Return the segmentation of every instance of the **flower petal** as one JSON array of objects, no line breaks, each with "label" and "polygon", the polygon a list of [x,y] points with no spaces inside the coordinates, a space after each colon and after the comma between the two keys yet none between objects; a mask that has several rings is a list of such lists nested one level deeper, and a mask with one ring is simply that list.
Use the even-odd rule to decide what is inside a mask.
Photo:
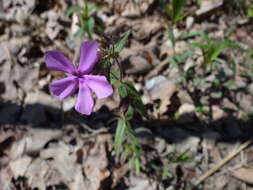
[{"label": "flower petal", "polygon": [[113,93],[113,89],[112,87],[107,80],[105,76],[91,75],[85,75],[85,81],[89,88],[93,90],[98,98],[104,98],[109,96]]},{"label": "flower petal", "polygon": [[55,95],[58,99],[62,100],[73,94],[77,89],[78,87],[78,78],[74,76],[69,76],[71,77],[67,77],[60,80],[53,81],[50,86],[50,90],[54,96]]},{"label": "flower petal", "polygon": [[84,42],[81,44],[80,55],[80,60],[79,64],[78,71],[80,74],[86,74],[92,71],[93,67],[94,67],[98,60],[98,54],[97,56],[98,46],[98,42],[96,41],[86,41],[88,42]]},{"label": "flower petal", "polygon": [[72,74],[76,73],[75,72],[75,67],[68,58],[64,56],[61,52],[57,51],[56,51],[50,50],[52,51],[46,51],[45,54],[45,62],[48,69],[53,70],[66,72]]},{"label": "flower petal", "polygon": [[79,80],[79,90],[77,100],[75,106],[76,111],[80,112],[81,113],[86,115],[90,115],[93,109],[94,104],[92,94],[89,88],[85,83],[84,80],[80,79]]}]

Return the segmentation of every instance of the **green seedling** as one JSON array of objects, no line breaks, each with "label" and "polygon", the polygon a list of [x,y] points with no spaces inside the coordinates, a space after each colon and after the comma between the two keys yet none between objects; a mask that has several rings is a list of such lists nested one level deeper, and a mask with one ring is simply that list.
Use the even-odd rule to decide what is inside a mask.
[{"label": "green seedling", "polygon": [[165,160],[162,165],[158,165],[153,163],[151,164],[149,169],[153,170],[156,174],[158,176],[160,176],[160,180],[167,180],[172,177],[173,177],[173,175],[170,171],[169,169],[169,165],[175,163],[183,163],[198,162],[193,158],[194,157],[189,154],[188,153],[189,150],[184,151],[183,153],[178,153],[175,148],[173,151],[166,156]]},{"label": "green seedling", "polygon": [[183,14],[182,11],[186,1],[184,0],[173,0],[172,3],[173,4],[169,4],[165,1],[162,2],[162,5],[164,8],[165,13],[170,16],[171,20],[171,24],[168,24],[168,28],[167,30],[168,36],[172,43],[173,49],[175,49],[175,46],[177,39],[175,36],[173,29],[176,24],[186,16],[186,14]]},{"label": "green seedling", "polygon": [[88,0],[84,0],[84,6],[82,7],[77,5],[70,7],[67,11],[67,16],[71,16],[73,13],[77,13],[79,17],[80,23],[80,27],[74,35],[77,36],[81,36],[85,34],[85,33],[88,35],[89,39],[93,39],[92,38],[94,31],[95,20],[94,19],[90,14],[90,13],[92,10],[98,8],[96,7],[98,6],[93,3],[88,2]]},{"label": "green seedling", "polygon": [[169,154],[167,158],[168,162],[171,163],[183,163],[196,162],[196,160],[194,160],[192,156],[188,154],[189,150],[189,149],[186,150],[182,153],[178,153],[175,148],[174,151]]},{"label": "green seedling", "polygon": [[226,48],[238,47],[238,44],[234,42],[228,40],[224,40],[220,41],[211,39],[207,34],[203,34],[202,37],[202,42],[192,42],[187,44],[192,47],[200,48],[204,57],[204,63],[206,64],[210,63],[214,63],[214,62]]}]

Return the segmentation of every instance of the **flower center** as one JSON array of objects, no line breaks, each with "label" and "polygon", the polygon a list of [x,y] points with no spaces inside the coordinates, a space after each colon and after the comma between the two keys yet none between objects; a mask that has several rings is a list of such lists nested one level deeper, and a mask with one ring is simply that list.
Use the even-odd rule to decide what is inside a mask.
[{"label": "flower center", "polygon": [[79,78],[84,78],[84,74],[80,73],[82,72],[76,71],[74,75],[78,77]]}]

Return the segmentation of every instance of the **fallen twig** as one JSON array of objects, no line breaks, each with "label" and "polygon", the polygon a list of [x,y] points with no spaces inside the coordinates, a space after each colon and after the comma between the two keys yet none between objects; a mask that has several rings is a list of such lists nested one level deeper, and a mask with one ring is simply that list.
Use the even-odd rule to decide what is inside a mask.
[{"label": "fallen twig", "polygon": [[239,147],[231,152],[222,160],[215,166],[199,178],[195,184],[195,186],[199,185],[200,184],[210,176],[212,175],[218,170],[222,167],[229,161],[233,158],[244,149],[252,143],[252,140],[249,140],[247,141],[239,146]]}]

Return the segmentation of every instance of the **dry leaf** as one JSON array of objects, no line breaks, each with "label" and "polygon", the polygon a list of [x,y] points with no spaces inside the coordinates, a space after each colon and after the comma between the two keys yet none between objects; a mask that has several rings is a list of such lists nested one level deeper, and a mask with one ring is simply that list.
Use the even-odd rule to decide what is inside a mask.
[{"label": "dry leaf", "polygon": [[11,190],[15,189],[13,184],[11,183],[12,177],[13,179],[13,174],[11,168],[9,167],[4,167],[6,168],[1,168],[0,173],[0,187],[4,190]]},{"label": "dry leaf", "polygon": [[238,179],[250,184],[253,184],[253,168],[241,168],[234,170],[232,173],[233,176]]},{"label": "dry leaf", "polygon": [[150,96],[152,100],[161,100],[160,106],[159,109],[159,113],[162,114],[167,111],[167,106],[170,105],[171,102],[170,99],[172,96],[177,90],[177,89],[174,83],[168,80],[165,80],[153,87],[149,92]]},{"label": "dry leaf", "polygon": [[10,167],[12,171],[15,178],[16,179],[20,176],[24,176],[25,172],[26,172],[28,167],[32,161],[32,158],[28,156],[25,156],[21,157],[15,160],[10,162]]},{"label": "dry leaf", "polygon": [[21,139],[18,141],[16,141],[12,146],[9,155],[11,159],[15,159],[20,156],[28,152],[37,152],[42,148],[43,148],[45,144],[49,141],[53,139],[57,139],[58,138],[62,135],[62,131],[60,130],[40,129],[30,129],[28,133]]},{"label": "dry leaf", "polygon": [[25,178],[26,176],[28,180],[28,185],[32,188],[38,188],[42,190],[45,190],[46,188],[45,180],[44,179],[49,170],[49,166],[46,161],[43,160],[39,158],[38,158],[34,160],[33,160],[29,167],[28,168],[25,174]]},{"label": "dry leaf", "polygon": [[223,0],[202,0],[200,6],[200,10],[199,8],[196,12],[196,15],[200,16],[201,15],[209,13],[209,12],[221,7],[223,4]]},{"label": "dry leaf", "polygon": [[102,135],[98,136],[95,146],[89,151],[90,154],[84,164],[84,171],[89,181],[89,189],[92,190],[99,190],[100,188],[101,182],[109,176],[110,174],[109,170],[107,169],[108,161],[106,153],[105,143],[108,138],[108,135]]}]

